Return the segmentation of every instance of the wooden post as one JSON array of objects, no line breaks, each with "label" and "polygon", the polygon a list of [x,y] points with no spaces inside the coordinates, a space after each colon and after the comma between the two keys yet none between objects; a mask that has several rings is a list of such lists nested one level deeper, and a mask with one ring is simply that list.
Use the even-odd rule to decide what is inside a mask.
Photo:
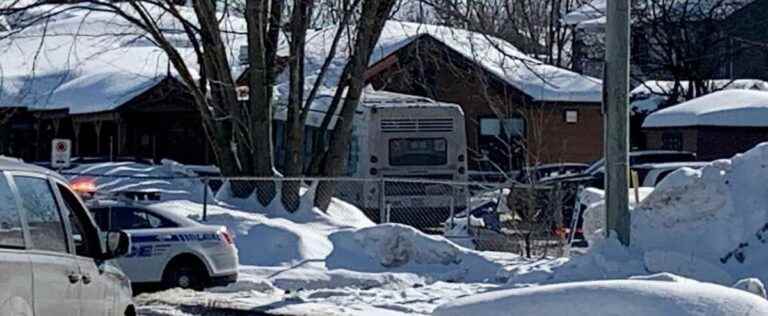
[{"label": "wooden post", "polygon": [[606,233],[609,237],[614,232],[617,236],[619,241],[625,246],[629,246],[630,238],[630,224],[628,182],[629,114],[628,110],[629,74],[630,0],[609,0],[607,5],[606,45],[604,87],[605,128],[606,206],[606,220],[607,226]]},{"label": "wooden post", "polygon": [[103,121],[96,120],[98,121],[94,121],[94,126],[96,137],[96,155],[99,156],[102,154],[101,149],[101,137],[100,137],[102,129]]},{"label": "wooden post", "polygon": [[76,156],[80,156],[80,132],[81,122],[78,121],[74,119],[72,121],[74,137],[75,137],[74,144],[74,152]]}]

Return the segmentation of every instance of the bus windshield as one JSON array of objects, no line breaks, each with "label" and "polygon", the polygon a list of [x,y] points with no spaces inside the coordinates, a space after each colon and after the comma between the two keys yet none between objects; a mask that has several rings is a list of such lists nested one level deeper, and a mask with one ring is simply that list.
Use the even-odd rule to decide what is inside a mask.
[{"label": "bus windshield", "polygon": [[436,165],[443,165],[447,163],[447,142],[445,138],[405,138],[403,139],[393,139],[389,141],[389,164],[395,166],[413,166]]}]

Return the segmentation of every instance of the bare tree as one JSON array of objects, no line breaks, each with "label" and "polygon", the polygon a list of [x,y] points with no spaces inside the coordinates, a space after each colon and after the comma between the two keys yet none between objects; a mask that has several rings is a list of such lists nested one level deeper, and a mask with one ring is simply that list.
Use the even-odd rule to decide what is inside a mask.
[{"label": "bare tree", "polygon": [[674,87],[670,92],[672,100],[685,100],[711,92],[708,80],[728,75],[724,66],[735,53],[732,49],[729,37],[721,25],[722,21],[731,13],[740,7],[740,3],[735,1],[647,0],[636,5],[634,9],[634,64],[645,75],[675,81]]},{"label": "bare tree", "polygon": [[[355,111],[360,101],[365,82],[364,74],[368,68],[371,54],[380,37],[382,31],[396,0],[363,0],[361,11],[361,17],[358,23],[352,52],[348,63],[342,72],[342,76],[337,86],[333,102],[341,105],[340,113],[330,137],[330,141],[321,158],[315,157],[313,158],[322,161],[322,169],[323,175],[332,177],[342,175],[347,156],[352,135],[352,130]],[[335,191],[335,182],[323,182],[318,187],[315,205],[326,210]],[[329,121],[335,111],[335,107],[331,106],[326,117]],[[324,120],[323,125],[328,126]]]}]

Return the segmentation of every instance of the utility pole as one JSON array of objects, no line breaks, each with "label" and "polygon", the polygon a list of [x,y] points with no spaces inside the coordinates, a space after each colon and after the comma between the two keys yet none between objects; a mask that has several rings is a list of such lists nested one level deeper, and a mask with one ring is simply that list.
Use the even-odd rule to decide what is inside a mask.
[{"label": "utility pole", "polygon": [[605,154],[606,220],[607,226],[606,233],[609,238],[613,233],[623,245],[628,246],[630,241],[630,221],[628,187],[629,111],[628,113],[630,38],[630,0],[608,0],[607,5],[607,14],[605,70],[603,89],[605,115],[604,134]]}]

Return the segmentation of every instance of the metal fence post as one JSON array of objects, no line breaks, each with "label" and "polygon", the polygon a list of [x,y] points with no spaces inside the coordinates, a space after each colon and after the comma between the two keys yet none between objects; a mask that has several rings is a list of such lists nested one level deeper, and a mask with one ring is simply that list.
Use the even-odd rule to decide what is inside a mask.
[{"label": "metal fence post", "polygon": [[455,215],[455,201],[456,197],[455,192],[455,185],[451,185],[451,191],[450,210],[450,227],[451,229],[455,227],[454,219]]},{"label": "metal fence post", "polygon": [[467,226],[467,232],[471,237],[471,229],[472,231],[471,224],[471,196],[469,184],[468,183],[465,189],[466,193],[466,206]]},{"label": "metal fence post", "polygon": [[207,211],[208,195],[209,185],[208,187],[209,179],[207,178],[203,178],[203,187],[204,191],[203,196],[203,209],[202,220],[203,222],[207,221]]},{"label": "metal fence post", "polygon": [[379,182],[380,195],[379,206],[379,213],[380,218],[379,223],[384,223],[388,222],[388,218],[386,218],[386,201],[385,203],[386,195],[385,190],[386,184],[385,179],[382,177]]}]

